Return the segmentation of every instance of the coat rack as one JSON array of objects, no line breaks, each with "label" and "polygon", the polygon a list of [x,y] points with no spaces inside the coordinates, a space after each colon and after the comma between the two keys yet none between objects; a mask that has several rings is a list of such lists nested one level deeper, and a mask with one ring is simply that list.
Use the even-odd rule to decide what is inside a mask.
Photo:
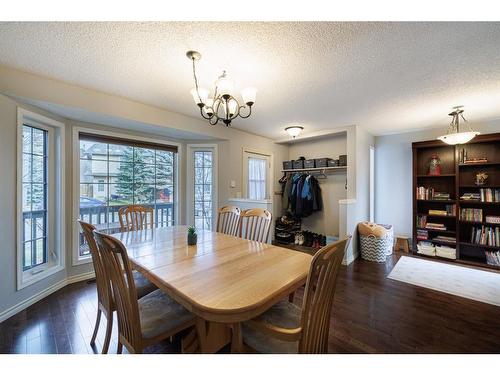
[{"label": "coat rack", "polygon": [[283,169],[282,172],[285,173],[305,173],[313,175],[317,178],[326,179],[327,177],[327,173],[332,172],[342,172],[347,170],[347,166],[337,166],[335,167],[325,167],[313,168],[291,169]]}]

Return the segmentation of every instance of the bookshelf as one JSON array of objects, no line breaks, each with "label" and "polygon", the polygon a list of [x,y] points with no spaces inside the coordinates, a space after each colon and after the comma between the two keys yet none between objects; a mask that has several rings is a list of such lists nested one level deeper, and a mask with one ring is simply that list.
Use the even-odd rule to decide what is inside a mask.
[{"label": "bookshelf", "polygon": [[[500,216],[500,201],[487,202],[479,200],[465,200],[460,198],[466,195],[482,194],[486,198],[486,189],[491,189],[488,193],[488,199],[496,189],[500,191],[500,133],[478,136],[469,143],[462,145],[449,145],[437,140],[412,143],[413,161],[413,251],[417,256],[417,244],[422,241],[426,241],[436,245],[443,245],[456,249],[456,259],[440,258],[452,262],[482,266],[489,268],[500,269],[500,266],[488,264],[486,254],[500,252],[500,247],[490,243],[473,243],[472,235],[477,233],[477,228],[488,227],[492,231],[491,238],[495,234],[495,230],[500,231],[500,223],[486,223],[486,216]],[[434,155],[439,155],[441,174],[428,176],[430,159]],[[465,211],[470,215],[465,218],[461,216],[462,209],[472,209],[481,210],[481,217],[474,217],[475,220],[469,220],[473,210]],[[475,185],[476,174],[484,171],[488,176],[485,184],[481,186]],[[453,238],[455,243],[441,240],[440,235],[449,238]],[[449,194],[441,195],[436,200],[431,194],[436,192]],[[418,187],[427,189],[428,196],[422,196],[422,188],[417,192]],[[465,149],[469,162],[462,160]],[[450,205],[455,207],[455,212],[450,212]],[[441,214],[448,208],[447,215]],[[444,211],[435,215],[436,211]],[[473,212],[478,215],[479,210]],[[476,162],[470,163],[474,158]]]}]

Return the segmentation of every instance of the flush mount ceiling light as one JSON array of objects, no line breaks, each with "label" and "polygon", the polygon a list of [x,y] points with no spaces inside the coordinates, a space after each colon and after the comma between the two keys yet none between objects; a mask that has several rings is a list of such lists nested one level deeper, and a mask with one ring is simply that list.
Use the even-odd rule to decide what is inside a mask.
[{"label": "flush mount ceiling light", "polygon": [[294,138],[298,136],[302,131],[304,129],[302,126],[294,125],[295,126],[290,126],[285,128],[285,130],[288,134]]},{"label": "flush mount ceiling light", "polygon": [[[215,83],[212,97],[210,97],[210,92],[206,89],[198,87],[198,83],[195,68],[195,61],[201,60],[201,54],[196,51],[187,51],[186,56],[192,61],[193,71],[193,75],[195,86],[190,92],[196,104],[200,109],[200,113],[203,118],[209,121],[210,125],[216,125],[220,119],[226,126],[230,126],[232,120],[237,117],[246,118],[250,117],[252,111],[252,107],[255,102],[257,89],[251,87],[243,89],[241,93],[243,101],[246,105],[240,105],[240,102],[232,95],[233,91],[233,83],[227,76],[225,70]],[[246,110],[247,114],[242,114],[242,110]]]},{"label": "flush mount ceiling light", "polygon": [[463,106],[457,106],[453,107],[453,111],[448,115],[452,116],[452,120],[450,124],[446,135],[438,137],[438,139],[450,145],[463,144],[468,142],[481,133],[474,130],[468,124],[468,131],[460,132],[459,121],[460,116],[467,124],[469,122],[464,118],[463,113]]}]

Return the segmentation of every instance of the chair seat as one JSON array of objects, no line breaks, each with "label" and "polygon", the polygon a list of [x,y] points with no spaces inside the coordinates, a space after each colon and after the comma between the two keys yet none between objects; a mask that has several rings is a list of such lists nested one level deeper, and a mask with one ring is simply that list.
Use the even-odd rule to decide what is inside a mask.
[{"label": "chair seat", "polygon": [[186,323],[190,320],[194,319],[194,315],[192,314],[162,291],[156,290],[151,293],[143,297],[138,300],[141,328],[143,338],[149,339],[164,333]]},{"label": "chair seat", "polygon": [[133,276],[138,298],[140,298],[154,291],[158,288],[153,284],[143,275],[139,272],[137,271],[133,271]]},{"label": "chair seat", "polygon": [[[281,341],[259,331],[254,330],[244,323],[242,326],[243,339],[245,343],[257,351],[261,353],[283,354],[287,353],[291,354],[298,353],[298,341],[294,342]],[[257,318],[264,322],[283,328],[288,328],[290,329],[299,327],[301,322],[301,308],[287,300],[282,300]]]}]

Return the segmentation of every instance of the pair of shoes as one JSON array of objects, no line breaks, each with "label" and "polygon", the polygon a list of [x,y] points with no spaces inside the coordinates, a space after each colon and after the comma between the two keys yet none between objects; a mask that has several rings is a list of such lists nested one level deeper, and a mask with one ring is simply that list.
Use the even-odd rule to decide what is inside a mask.
[{"label": "pair of shoes", "polygon": [[302,232],[297,232],[295,235],[295,245],[300,245],[301,247],[304,243],[304,234],[303,236]]},{"label": "pair of shoes", "polygon": [[318,249],[326,245],[326,236],[316,233],[308,231],[303,231],[302,234],[304,239],[303,244],[303,246],[310,247],[317,249]]}]

